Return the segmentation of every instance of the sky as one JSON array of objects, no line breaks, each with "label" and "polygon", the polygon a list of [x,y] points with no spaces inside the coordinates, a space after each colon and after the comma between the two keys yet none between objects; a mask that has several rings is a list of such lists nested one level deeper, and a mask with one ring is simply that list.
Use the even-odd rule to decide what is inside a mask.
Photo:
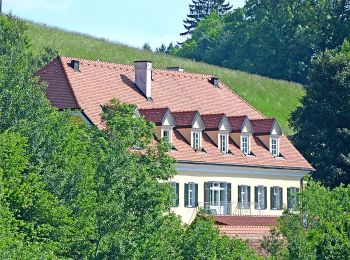
[{"label": "sky", "polygon": [[[8,13],[11,11],[13,15],[36,22],[58,27],[68,30],[84,33],[129,45],[135,47],[142,47],[145,42],[149,43],[153,49],[160,46],[163,42],[167,45],[171,42],[182,41],[186,39],[178,35],[185,30],[182,23],[189,11],[188,4],[192,2],[191,0],[107,0],[7,0],[3,0],[3,12]],[[243,6],[245,0],[230,0],[230,3],[235,7]]]}]

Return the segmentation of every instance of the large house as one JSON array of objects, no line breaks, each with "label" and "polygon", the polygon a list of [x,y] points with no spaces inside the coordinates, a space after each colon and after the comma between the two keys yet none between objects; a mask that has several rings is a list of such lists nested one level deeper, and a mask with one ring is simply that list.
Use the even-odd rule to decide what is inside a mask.
[{"label": "large house", "polygon": [[176,199],[172,208],[187,224],[193,220],[199,208],[204,208],[207,212],[218,216],[218,223],[227,226],[234,222],[238,226],[247,226],[247,220],[251,226],[258,222],[271,222],[270,217],[281,215],[283,207],[294,208],[296,201],[296,192],[301,188],[303,177],[313,169],[282,132],[277,119],[267,118],[221,82],[218,78],[207,75],[188,73],[177,67],[171,67],[166,70],[153,69],[150,61],[135,61],[134,66],[64,57],[58,57],[36,73],[41,79],[49,84],[46,93],[53,106],[63,110],[69,109],[73,115],[100,128],[104,127],[101,121],[101,106],[116,98],[122,102],[135,104],[138,109],[138,114],[156,125],[156,139],[167,137],[173,148],[168,153],[176,159],[177,175],[170,181],[176,190]]}]

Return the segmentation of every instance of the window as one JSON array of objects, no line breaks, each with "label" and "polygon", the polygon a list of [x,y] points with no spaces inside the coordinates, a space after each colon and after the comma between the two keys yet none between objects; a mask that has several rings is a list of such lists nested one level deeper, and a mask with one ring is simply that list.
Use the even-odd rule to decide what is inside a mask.
[{"label": "window", "polygon": [[241,149],[244,154],[247,155],[250,153],[249,142],[249,136],[241,136]]},{"label": "window", "polygon": [[265,210],[267,207],[267,188],[264,186],[256,186],[255,189],[255,209],[261,210]]},{"label": "window", "polygon": [[167,138],[170,145],[172,143],[171,132],[171,130],[163,129],[162,132],[162,138]]},{"label": "window", "polygon": [[274,186],[276,187],[271,187],[271,195],[270,193],[271,199],[271,209],[274,210],[281,210],[283,205],[283,194],[282,189],[283,188],[279,187]]},{"label": "window", "polygon": [[219,146],[222,153],[227,153],[228,151],[228,135],[226,134],[220,134],[219,137]]},{"label": "window", "polygon": [[174,182],[170,182],[170,184],[174,190],[174,193],[173,202],[171,206],[174,207],[178,207],[179,205],[179,183]]},{"label": "window", "polygon": [[208,182],[204,183],[204,201],[204,207],[206,211],[207,212],[214,215],[222,215],[231,214],[231,185],[230,183],[222,182]]},{"label": "window", "polygon": [[250,207],[250,186],[245,185],[242,185],[238,186],[238,207],[241,209],[249,209]]},{"label": "window", "polygon": [[271,138],[271,152],[273,156],[278,157],[279,155],[279,148],[278,139],[276,138]]},{"label": "window", "polygon": [[198,132],[192,132],[192,148],[195,150],[200,150],[201,146],[200,148],[200,133]]},{"label": "window", "polygon": [[296,210],[297,202],[297,195],[299,191],[299,188],[293,187],[291,187],[287,189],[287,203],[288,209],[294,210],[295,208]]},{"label": "window", "polygon": [[194,183],[185,183],[185,207],[197,207],[198,205],[198,184]]}]

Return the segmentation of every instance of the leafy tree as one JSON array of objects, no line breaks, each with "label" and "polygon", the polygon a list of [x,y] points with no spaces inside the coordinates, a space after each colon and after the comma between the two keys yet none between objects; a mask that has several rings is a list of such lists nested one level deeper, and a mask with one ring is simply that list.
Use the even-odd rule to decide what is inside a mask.
[{"label": "leafy tree", "polygon": [[251,249],[247,243],[237,239],[231,239],[227,236],[219,234],[219,230],[214,225],[214,221],[207,216],[202,211],[196,218],[193,223],[188,226],[183,234],[182,245],[183,249],[182,254],[183,259],[258,259],[256,253]]},{"label": "leafy tree", "polygon": [[184,42],[179,50],[175,51],[176,55],[230,68],[280,79],[284,79],[299,82],[304,84],[308,83],[307,76],[310,70],[312,57],[326,49],[331,49],[339,46],[350,33],[350,1],[330,0],[317,1],[309,0],[304,1],[284,0],[279,1],[271,0],[262,1],[256,0],[247,0],[243,8],[239,8],[222,16],[219,13],[218,17],[206,15],[198,24],[204,23],[203,27],[197,26],[191,31],[191,38]]},{"label": "leafy tree", "polygon": [[348,259],[350,252],[350,217],[349,213],[350,207],[350,187],[341,186],[331,190],[322,186],[318,183],[310,180],[305,190],[299,194],[299,205],[296,212],[285,211],[283,215],[279,220],[278,229],[286,240],[287,250],[284,255],[285,259]]},{"label": "leafy tree", "polygon": [[335,187],[341,184],[350,184],[350,102],[350,44],[346,40],[343,45],[335,50],[329,50],[318,56],[313,60],[312,69],[310,76],[310,85],[306,90],[306,94],[301,101],[302,106],[297,109],[292,115],[291,120],[291,125],[297,131],[292,140],[295,144],[312,164],[316,170],[313,174],[313,177],[330,187]]},{"label": "leafy tree", "polygon": [[181,36],[192,35],[193,32],[198,23],[209,15],[214,11],[218,13],[220,16],[225,14],[229,12],[232,8],[232,5],[231,5],[224,0],[192,0],[192,4],[189,4],[190,14],[187,15],[187,19],[183,21],[186,32],[180,34]]}]

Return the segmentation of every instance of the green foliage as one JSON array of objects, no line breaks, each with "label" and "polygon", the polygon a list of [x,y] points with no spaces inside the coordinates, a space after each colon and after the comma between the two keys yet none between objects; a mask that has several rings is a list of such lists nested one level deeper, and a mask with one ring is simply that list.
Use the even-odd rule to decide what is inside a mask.
[{"label": "green foliage", "polygon": [[[32,39],[32,49],[38,54],[48,45],[58,50],[59,54],[70,57],[77,57],[94,60],[100,60],[117,63],[128,64],[133,65],[134,60],[152,60],[154,67],[165,69],[170,66],[178,66],[185,69],[185,71],[190,72],[214,75],[218,76],[225,84],[256,108],[267,116],[277,118],[282,126],[284,133],[288,135],[292,133],[287,122],[291,112],[294,111],[299,104],[299,98],[304,95],[304,91],[301,85],[296,84],[284,81],[273,80],[259,76],[231,70],[179,58],[172,55],[166,55],[159,53],[149,52],[119,44],[111,43],[102,39],[97,39],[90,36],[68,32],[55,28],[29,23],[27,23],[29,28],[28,33]],[[172,53],[176,52],[179,47],[174,47]]]},{"label": "green foliage", "polygon": [[259,259],[254,251],[249,247],[247,243],[237,239],[231,239],[224,235],[220,235],[218,229],[213,226],[214,221],[202,213],[200,213],[191,225],[187,227],[184,233],[182,242],[183,244],[183,251],[182,253],[183,259]]},{"label": "green foliage", "polygon": [[232,9],[232,5],[231,5],[224,0],[192,0],[192,4],[189,4],[190,14],[188,15],[186,20],[184,20],[184,26],[186,30],[186,32],[179,34],[183,36],[188,35],[192,35],[195,30],[195,29],[199,22],[214,12],[221,16],[227,13]]},{"label": "green foliage", "polygon": [[152,49],[149,43],[146,42],[143,46],[142,49],[146,51],[152,51]]},{"label": "green foliage", "polygon": [[[314,1],[310,0],[303,1],[285,0],[278,1],[272,0],[263,1],[255,0],[248,0],[243,8],[239,8],[221,17],[216,17],[218,23],[222,24],[219,28],[218,35],[212,36],[213,27],[207,26],[199,29],[201,23],[209,23],[205,20],[213,20],[214,17],[206,16],[191,33],[192,37],[186,41],[176,53],[179,56],[193,59],[229,68],[236,69],[280,79],[290,80],[302,83],[307,83],[307,76],[309,72],[311,59],[314,55],[328,48],[334,48],[340,45],[350,34],[350,5],[349,1],[331,0]],[[194,52],[188,52],[188,45],[192,47]],[[197,29],[200,33],[196,34]]]},{"label": "green foliage", "polygon": [[278,228],[285,240],[287,252],[283,251],[285,247],[274,247],[281,250],[277,254],[284,254],[284,259],[348,259],[350,254],[350,186],[341,186],[331,190],[322,186],[318,183],[310,180],[305,190],[299,194],[299,205],[296,212],[285,211],[283,215],[279,220]]},{"label": "green foliage", "polygon": [[301,100],[302,106],[297,109],[293,114],[291,120],[291,125],[296,131],[293,140],[296,146],[300,149],[316,170],[313,174],[313,177],[331,188],[342,184],[350,184],[350,74],[350,43],[345,41],[343,45],[337,49],[324,52],[314,59],[312,65],[312,70],[310,76],[310,86],[306,90],[306,96]]}]

